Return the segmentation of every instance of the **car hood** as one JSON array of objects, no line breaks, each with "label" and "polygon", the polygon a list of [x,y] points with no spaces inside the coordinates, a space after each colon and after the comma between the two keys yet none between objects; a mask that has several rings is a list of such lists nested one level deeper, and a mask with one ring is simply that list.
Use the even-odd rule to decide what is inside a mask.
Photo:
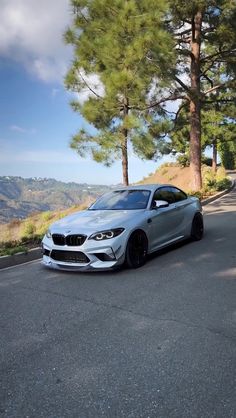
[{"label": "car hood", "polygon": [[68,216],[54,223],[49,229],[54,233],[61,233],[65,234],[82,233],[86,234],[103,230],[120,227],[125,227],[135,220],[135,214],[137,220],[140,219],[140,215],[146,211],[144,210],[95,210],[97,211],[90,210],[86,210]]}]

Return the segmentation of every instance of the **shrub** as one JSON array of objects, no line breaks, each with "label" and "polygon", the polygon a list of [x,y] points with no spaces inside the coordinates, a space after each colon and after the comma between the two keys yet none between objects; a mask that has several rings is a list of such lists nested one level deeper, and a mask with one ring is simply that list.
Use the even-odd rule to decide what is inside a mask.
[{"label": "shrub", "polygon": [[224,168],[225,167],[219,167],[216,174],[216,178],[217,182],[221,180],[226,179],[226,172]]},{"label": "shrub", "polygon": [[177,158],[177,160],[180,166],[183,167],[188,167],[190,165],[189,156],[185,154],[181,155],[180,154]]},{"label": "shrub", "polygon": [[216,189],[217,191],[221,191],[225,190],[229,188],[231,184],[231,181],[227,178],[225,178],[216,182]]},{"label": "shrub", "polygon": [[25,223],[23,229],[23,236],[26,237],[30,237],[35,233],[36,229],[35,225],[31,222],[29,221]]},{"label": "shrub", "polygon": [[42,221],[46,222],[52,219],[53,215],[51,211],[47,211],[43,213],[42,212],[41,219],[42,217]]},{"label": "shrub", "polygon": [[205,166],[202,171],[203,177],[203,187],[206,188],[214,189],[216,185],[216,178],[215,174],[212,170],[211,168]]}]

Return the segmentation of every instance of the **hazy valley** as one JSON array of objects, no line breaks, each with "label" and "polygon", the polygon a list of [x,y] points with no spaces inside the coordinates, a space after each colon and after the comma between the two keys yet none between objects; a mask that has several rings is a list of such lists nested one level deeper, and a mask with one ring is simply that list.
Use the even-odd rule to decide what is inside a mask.
[{"label": "hazy valley", "polygon": [[69,183],[65,183],[54,179],[40,178],[27,178],[7,176],[0,177],[0,223],[6,223],[15,218],[18,219],[23,219],[36,212],[61,210],[59,209],[65,209],[74,205],[79,205],[89,203],[95,199],[104,192],[109,190],[110,186],[98,185],[78,184],[73,182]]}]

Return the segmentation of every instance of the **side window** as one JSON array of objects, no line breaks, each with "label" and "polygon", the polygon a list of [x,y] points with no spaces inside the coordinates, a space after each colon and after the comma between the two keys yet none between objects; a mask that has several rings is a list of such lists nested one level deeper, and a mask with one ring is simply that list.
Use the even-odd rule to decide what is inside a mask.
[{"label": "side window", "polygon": [[161,200],[166,201],[170,204],[174,203],[175,201],[174,193],[172,192],[170,187],[164,187],[157,189],[154,194],[154,200]]},{"label": "side window", "polygon": [[187,199],[187,195],[184,192],[177,188],[173,187],[171,188],[175,198],[175,202],[179,202]]}]

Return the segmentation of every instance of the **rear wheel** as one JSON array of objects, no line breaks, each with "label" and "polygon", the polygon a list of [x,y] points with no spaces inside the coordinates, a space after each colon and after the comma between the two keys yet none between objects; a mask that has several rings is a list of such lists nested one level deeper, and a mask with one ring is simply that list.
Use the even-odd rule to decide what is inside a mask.
[{"label": "rear wheel", "polygon": [[197,241],[202,239],[204,232],[204,230],[203,217],[201,213],[197,213],[194,217],[192,222],[191,237],[193,240]]},{"label": "rear wheel", "polygon": [[148,242],[147,238],[145,234],[142,230],[138,230],[134,232],[133,232],[129,239],[127,246],[126,253],[126,263],[129,268],[138,268],[144,265],[146,261],[147,256]]}]

